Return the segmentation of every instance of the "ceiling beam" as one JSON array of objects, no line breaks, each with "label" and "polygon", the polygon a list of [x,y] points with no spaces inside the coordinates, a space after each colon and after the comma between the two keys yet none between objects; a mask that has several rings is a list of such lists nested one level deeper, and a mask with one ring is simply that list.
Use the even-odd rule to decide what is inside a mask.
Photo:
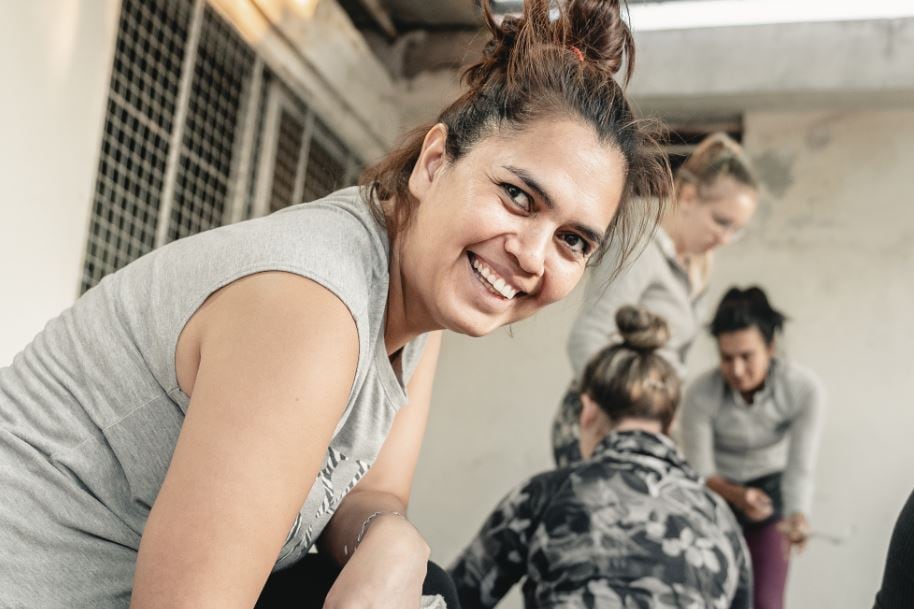
[{"label": "ceiling beam", "polygon": [[381,0],[359,0],[359,2],[365,10],[372,18],[390,40],[396,39],[398,35],[398,31],[390,14],[381,3]]}]

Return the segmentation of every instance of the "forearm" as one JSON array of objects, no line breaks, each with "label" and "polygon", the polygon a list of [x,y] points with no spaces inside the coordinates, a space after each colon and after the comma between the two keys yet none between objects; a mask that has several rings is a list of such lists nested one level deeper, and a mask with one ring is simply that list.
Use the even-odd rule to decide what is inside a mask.
[{"label": "forearm", "polygon": [[785,473],[782,483],[783,508],[785,516],[798,513],[806,515],[811,511],[814,487],[814,479],[811,471],[807,474],[789,471]]},{"label": "forearm", "polygon": [[711,475],[706,480],[707,486],[731,504],[741,508],[743,504],[746,490],[744,486],[731,482],[718,475]]},{"label": "forearm", "polygon": [[[416,528],[405,519],[407,507],[404,501],[392,493],[370,490],[362,491],[354,490],[346,496],[318,540],[318,547],[334,559],[339,565],[344,565],[355,549],[355,544],[364,523],[374,512],[396,512],[403,515],[403,518],[392,515],[379,516],[372,520],[365,532],[365,539],[370,533],[376,536],[380,534],[390,538],[390,543],[402,543],[410,545],[410,553],[415,553],[417,560],[427,561],[430,551],[429,547]],[[393,522],[378,526],[385,520],[398,521],[394,526]]]}]

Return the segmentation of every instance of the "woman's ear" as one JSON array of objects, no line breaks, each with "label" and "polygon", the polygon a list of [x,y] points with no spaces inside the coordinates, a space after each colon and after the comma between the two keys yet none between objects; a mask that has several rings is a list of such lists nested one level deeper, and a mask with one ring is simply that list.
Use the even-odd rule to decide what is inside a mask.
[{"label": "woman's ear", "polygon": [[599,423],[601,418],[606,416],[592,398],[585,393],[581,395],[582,408],[579,423],[582,430],[594,428]]},{"label": "woman's ear", "polygon": [[684,210],[690,210],[696,206],[699,202],[698,191],[697,187],[693,183],[686,182],[679,185],[676,194],[676,206]]},{"label": "woman's ear", "polygon": [[442,123],[437,123],[426,133],[420,153],[409,178],[409,190],[412,195],[420,200],[431,188],[436,176],[445,165],[447,157],[446,153],[447,127]]}]

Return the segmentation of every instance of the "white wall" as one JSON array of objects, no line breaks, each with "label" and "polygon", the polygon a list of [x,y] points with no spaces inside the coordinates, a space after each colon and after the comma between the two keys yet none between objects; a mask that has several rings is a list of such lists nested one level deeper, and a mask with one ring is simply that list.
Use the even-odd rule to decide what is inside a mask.
[{"label": "white wall", "polygon": [[[814,529],[845,538],[840,546],[816,540],[792,567],[788,606],[846,609],[870,606],[879,581],[891,526],[914,482],[914,446],[908,437],[914,426],[914,355],[910,346],[914,339],[914,173],[914,111],[835,113],[751,114],[746,117],[746,144],[769,188],[748,237],[721,254],[711,288],[714,301],[730,284],[760,283],[790,316],[784,352],[818,371],[830,392],[829,413],[823,441],[812,522]],[[575,296],[515,328],[513,340],[503,330],[481,340],[448,335],[442,356],[429,430],[417,478],[411,513],[432,544],[434,559],[447,563],[468,542],[496,501],[522,477],[549,466],[548,425],[570,375],[563,344],[579,298]],[[692,355],[691,368],[695,372],[715,364],[713,342],[703,336]],[[516,592],[505,607],[520,607]]]},{"label": "white wall", "polygon": [[[914,110],[889,112],[749,114],[746,125],[746,144],[771,188],[749,235],[721,260],[712,288],[716,298],[729,284],[755,281],[768,288],[773,301],[793,318],[786,328],[785,354],[819,371],[831,395],[818,472],[819,481],[812,523],[815,528],[848,538],[841,546],[815,541],[793,569],[789,597],[793,607],[869,607],[879,582],[891,527],[904,500],[914,486],[914,450],[909,431],[914,428],[914,352],[914,193]],[[704,353],[694,355],[707,362],[711,349],[706,340]]]},{"label": "white wall", "polygon": [[43,326],[46,321],[70,304],[77,294],[81,270],[115,33],[118,0],[43,0],[39,2],[5,2],[0,23],[0,79],[5,89],[0,98],[0,181],[3,185],[0,212],[0,365],[5,365]]}]

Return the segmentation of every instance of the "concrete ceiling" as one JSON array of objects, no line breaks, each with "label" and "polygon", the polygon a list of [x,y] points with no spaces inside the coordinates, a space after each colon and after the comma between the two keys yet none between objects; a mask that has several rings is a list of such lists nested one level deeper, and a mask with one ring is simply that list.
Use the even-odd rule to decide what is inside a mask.
[{"label": "concrete ceiling", "polygon": [[[409,78],[424,71],[459,67],[474,53],[478,52],[483,41],[478,35],[482,22],[480,0],[336,0],[366,39],[379,59],[386,65],[392,76]],[[490,0],[496,13],[512,13],[522,9],[523,0]],[[653,2],[680,2],[684,0],[628,0],[629,5]]]},{"label": "concrete ceiling", "polygon": [[391,14],[395,22],[410,26],[410,29],[421,28],[434,28],[459,29],[474,28],[480,25],[480,11],[477,4],[474,0],[384,0],[383,3]]},{"label": "concrete ceiling", "polygon": [[[481,23],[480,12],[476,0],[339,0],[340,5],[346,10],[355,25],[361,30],[385,34],[389,38],[395,38],[405,33],[416,30],[462,30],[478,28]],[[388,21],[395,30],[395,34],[383,25],[383,21]]]},{"label": "concrete ceiling", "polygon": [[[481,22],[479,0],[340,0],[340,3],[360,29],[384,29],[378,27],[378,13],[384,13],[390,22],[396,27],[398,33],[418,29],[449,30],[478,28]],[[520,10],[524,0],[491,0],[494,10],[501,12],[514,12]],[[628,0],[629,5],[653,2],[675,2],[683,0]]]}]

